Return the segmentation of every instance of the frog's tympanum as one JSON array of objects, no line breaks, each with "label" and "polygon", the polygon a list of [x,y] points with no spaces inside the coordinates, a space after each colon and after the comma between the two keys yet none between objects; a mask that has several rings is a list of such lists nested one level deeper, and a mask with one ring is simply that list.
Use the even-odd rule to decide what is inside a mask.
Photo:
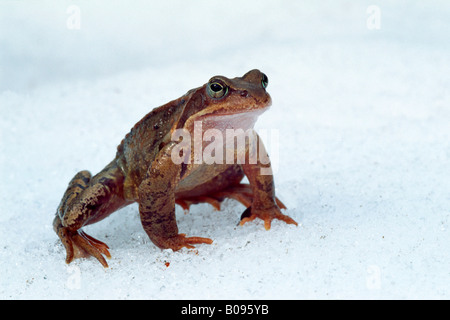
[{"label": "frog's tympanum", "polygon": [[[264,220],[265,228],[270,229],[272,219],[278,219],[290,224],[298,225],[294,220],[281,212],[285,207],[275,195],[273,176],[269,174],[262,174],[262,169],[270,170],[270,161],[261,161],[260,156],[254,161],[228,163],[218,161],[211,163],[194,161],[194,147],[186,156],[186,161],[173,161],[172,153],[180,153],[179,144],[187,141],[173,139],[172,134],[179,129],[189,133],[194,133],[195,123],[200,123],[203,131],[214,128],[224,133],[229,129],[252,129],[258,116],[270,107],[271,99],[266,90],[268,83],[267,76],[258,70],[251,70],[242,77],[231,79],[221,76],[216,76],[203,86],[191,90],[181,97],[153,110],[134,126],[118,147],[115,159],[94,177],[87,171],[78,172],[70,182],[57,210],[53,225],[66,250],[66,262],[70,263],[74,258],[94,256],[104,267],[108,266],[103,256],[110,257],[107,245],[82,231],[82,227],[100,221],[115,211],[134,202],[138,202],[141,222],[144,229],[153,243],[160,248],[178,250],[184,247],[193,248],[193,244],[212,244],[212,239],[201,237],[189,237],[178,231],[175,214],[176,203],[187,211],[190,205],[205,202],[220,210],[220,203],[226,198],[236,199],[247,207],[241,218],[240,225],[257,218]],[[250,149],[247,142],[243,150],[237,151],[248,155]],[[248,179],[249,184],[239,183],[245,175]],[[259,140],[258,146],[265,153],[263,145]],[[205,140],[200,145],[205,149]],[[196,134],[191,135],[193,141]]]}]

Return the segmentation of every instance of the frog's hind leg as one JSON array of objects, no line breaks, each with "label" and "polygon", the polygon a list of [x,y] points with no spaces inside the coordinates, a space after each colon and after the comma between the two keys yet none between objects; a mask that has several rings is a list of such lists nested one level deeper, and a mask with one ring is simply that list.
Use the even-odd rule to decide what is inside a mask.
[{"label": "frog's hind leg", "polygon": [[185,214],[189,213],[190,206],[194,204],[204,203],[208,203],[213,206],[215,210],[220,211],[221,207],[221,202],[222,200],[209,196],[199,196],[195,197],[190,197],[176,200],[176,204],[180,205],[183,209],[185,213]]},{"label": "frog's hind leg", "polygon": [[[230,198],[236,200],[243,204],[246,208],[250,207],[253,201],[253,193],[250,184],[239,183],[239,184],[229,186],[229,187],[223,190],[213,194],[212,196],[216,198],[223,198],[221,199]],[[282,209],[286,209],[286,207],[276,196],[275,199],[278,206]]]},{"label": "frog's hind leg", "polygon": [[89,236],[80,230],[76,231],[72,231],[68,228],[63,226],[61,218],[65,216],[66,210],[74,200],[79,198],[79,194],[83,192],[90,185],[91,175],[89,171],[81,171],[74,176],[70,182],[63,196],[54,219],[53,223],[55,231],[61,240],[66,250],[66,262],[69,263],[75,258],[86,257],[90,255],[94,256],[104,265],[106,262],[99,252],[104,254],[108,257],[110,257],[107,245]]},{"label": "frog's hind leg", "polygon": [[247,189],[248,184],[237,184],[220,191],[210,193],[206,195],[192,196],[187,196],[182,198],[178,198],[175,202],[183,208],[185,213],[187,214],[191,205],[195,204],[204,203],[208,203],[214,207],[216,211],[221,211],[221,204],[226,198],[230,198],[238,201],[246,207],[250,207],[253,199],[251,189]]},{"label": "frog's hind leg", "polygon": [[109,249],[106,244],[88,235],[80,229],[81,227],[98,221],[104,218],[119,208],[127,204],[123,197],[123,173],[113,162],[93,178],[88,171],[82,171],[76,174],[70,182],[58,208],[53,223],[54,229],[61,240],[66,250],[66,262],[69,263],[75,258],[94,256],[104,267],[108,266],[103,256],[110,257]]},{"label": "frog's hind leg", "polygon": [[[209,203],[219,212],[221,208],[221,202],[226,198],[225,194],[220,193],[231,185],[238,185],[244,176],[241,166],[237,165],[234,165],[229,167],[224,171],[210,180],[187,191],[176,191],[176,204],[180,205],[187,214],[191,205],[201,203]],[[247,199],[242,198],[242,202]]]},{"label": "frog's hind leg", "polygon": [[[201,203],[209,203],[218,211],[220,211],[223,200],[229,198],[236,200],[241,203],[247,208],[249,208],[253,201],[253,192],[250,184],[240,183],[244,175],[241,165],[235,165],[229,167],[227,170],[215,177],[206,183],[190,191],[191,194],[183,193],[177,194],[176,203],[182,207],[187,214],[191,205]],[[278,206],[282,209],[286,209],[286,207],[276,196],[275,198]]]}]

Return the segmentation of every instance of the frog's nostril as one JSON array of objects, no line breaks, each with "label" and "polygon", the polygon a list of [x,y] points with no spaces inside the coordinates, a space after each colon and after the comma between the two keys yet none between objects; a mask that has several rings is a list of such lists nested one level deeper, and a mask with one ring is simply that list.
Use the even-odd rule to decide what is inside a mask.
[{"label": "frog's nostril", "polygon": [[242,90],[244,91],[241,91],[240,95],[243,97],[248,97],[249,95],[247,90]]}]

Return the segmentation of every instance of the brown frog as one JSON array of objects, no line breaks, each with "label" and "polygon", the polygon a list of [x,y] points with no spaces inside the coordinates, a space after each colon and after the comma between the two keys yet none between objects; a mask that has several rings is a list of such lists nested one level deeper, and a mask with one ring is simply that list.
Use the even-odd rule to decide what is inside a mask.
[{"label": "brown frog", "polygon": [[[213,127],[223,133],[228,129],[252,129],[257,117],[271,105],[271,98],[266,89],[268,82],[267,76],[258,70],[251,70],[242,77],[231,79],[221,76],[216,76],[203,86],[191,90],[181,97],[153,110],[134,126],[119,145],[114,160],[94,177],[87,171],[78,172],[70,182],[57,210],[53,225],[66,250],[66,262],[70,263],[74,258],[94,256],[104,267],[108,267],[104,257],[111,257],[107,245],[81,231],[83,226],[100,221],[118,209],[137,201],[142,225],[152,242],[160,248],[178,250],[184,247],[193,248],[193,244],[212,244],[212,239],[200,237],[188,237],[178,231],[175,215],[175,204],[181,205],[187,212],[190,205],[203,202],[211,203],[219,211],[221,202],[226,198],[238,200],[247,207],[241,218],[240,225],[257,218],[263,219],[268,231],[274,218],[297,225],[294,220],[281,212],[285,207],[275,195],[273,176],[269,174],[262,174],[262,169],[270,170],[270,162],[261,160],[259,155],[255,162],[209,163],[195,161],[194,148],[179,149],[181,143],[192,142],[184,138],[172,139],[175,131],[194,133],[195,124],[202,123],[202,133]],[[247,141],[242,152],[249,156],[252,149]],[[174,161],[173,154],[183,157],[184,161]],[[261,155],[265,152],[263,144],[258,142]],[[245,175],[250,184],[239,183]],[[206,148],[203,140],[201,148]],[[234,151],[235,161],[238,151]]]}]

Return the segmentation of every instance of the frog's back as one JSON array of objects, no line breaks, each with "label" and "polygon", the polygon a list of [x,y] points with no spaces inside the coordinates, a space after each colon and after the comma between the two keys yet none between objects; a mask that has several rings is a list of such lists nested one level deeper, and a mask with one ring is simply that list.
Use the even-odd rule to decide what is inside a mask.
[{"label": "frog's back", "polygon": [[125,185],[133,185],[135,189],[145,177],[146,172],[162,147],[170,138],[170,132],[182,112],[182,105],[186,104],[183,96],[151,111],[138,122],[125,137],[117,148],[116,159],[117,164],[121,168],[125,175]]}]

